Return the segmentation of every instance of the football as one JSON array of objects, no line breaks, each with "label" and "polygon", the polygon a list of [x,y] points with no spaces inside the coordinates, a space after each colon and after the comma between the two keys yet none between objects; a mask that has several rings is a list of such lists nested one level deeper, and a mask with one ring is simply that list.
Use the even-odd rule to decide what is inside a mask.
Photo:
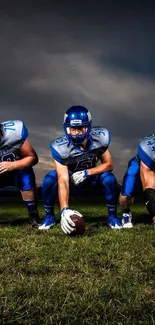
[{"label": "football", "polygon": [[75,214],[74,213],[71,217],[71,218],[75,224],[75,229],[77,229],[70,233],[70,236],[76,236],[83,235],[85,232],[85,228],[86,228],[84,219],[83,217],[79,217],[79,215]]}]

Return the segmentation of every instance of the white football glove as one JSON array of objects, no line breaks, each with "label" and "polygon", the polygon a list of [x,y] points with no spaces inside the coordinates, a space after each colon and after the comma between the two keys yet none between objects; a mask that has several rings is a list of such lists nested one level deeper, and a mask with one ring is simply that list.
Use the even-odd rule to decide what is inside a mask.
[{"label": "white football glove", "polygon": [[87,170],[85,169],[86,170],[76,172],[72,174],[71,178],[71,182],[75,185],[78,185],[79,184],[88,178],[89,178],[89,175]]},{"label": "white football glove", "polygon": [[61,215],[61,220],[60,222],[62,231],[66,234],[69,234],[75,230],[75,223],[72,221],[71,216],[74,214],[76,214],[80,216],[81,218],[82,216],[78,211],[72,210],[68,208],[64,208],[63,210],[62,208]]}]

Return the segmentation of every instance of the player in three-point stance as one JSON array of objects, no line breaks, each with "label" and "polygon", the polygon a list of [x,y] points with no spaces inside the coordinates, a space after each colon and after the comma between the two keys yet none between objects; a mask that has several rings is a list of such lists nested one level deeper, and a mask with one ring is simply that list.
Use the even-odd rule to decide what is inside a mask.
[{"label": "player in three-point stance", "polygon": [[108,148],[110,143],[110,135],[108,129],[101,127],[92,127],[92,120],[90,112],[84,106],[72,106],[65,112],[63,125],[64,127],[65,135],[52,141],[50,146],[55,165],[55,169],[47,174],[43,179],[42,188],[44,204],[46,215],[39,227],[39,229],[48,229],[55,224],[54,207],[55,198],[58,190],[58,194],[61,212],[61,229],[67,234],[71,233],[74,229],[75,224],[70,217],[75,211],[71,210],[69,207],[69,192],[71,186],[75,186],[79,189],[83,188],[98,187],[105,189],[105,196],[108,209],[108,222],[110,227],[118,229],[121,228],[121,221],[117,217],[116,211],[117,199],[117,182],[115,177],[112,172],[113,167],[112,158]]},{"label": "player in three-point stance", "polygon": [[138,151],[137,155],[130,160],[128,166],[127,170],[124,176],[123,181],[122,188],[119,200],[121,206],[123,210],[122,220],[122,224],[123,228],[133,228],[132,219],[132,214],[130,208],[134,200],[135,192],[142,190],[144,201],[147,209],[155,225],[155,134],[143,138],[138,147]]},{"label": "player in three-point stance", "polygon": [[26,127],[21,120],[12,120],[10,121],[2,122],[0,125],[0,187],[3,188],[7,186],[13,186],[17,187],[20,191],[24,202],[27,208],[31,225],[37,228],[40,221],[37,208],[36,195],[36,191],[35,176],[32,167],[38,163],[38,158],[36,153],[27,138],[28,136],[28,131]]}]

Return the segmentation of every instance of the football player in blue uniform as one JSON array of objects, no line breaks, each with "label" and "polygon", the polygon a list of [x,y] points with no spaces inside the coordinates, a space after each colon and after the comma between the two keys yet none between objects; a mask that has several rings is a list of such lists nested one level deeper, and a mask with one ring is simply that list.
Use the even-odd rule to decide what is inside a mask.
[{"label": "football player in blue uniform", "polygon": [[[58,194],[61,212],[61,229],[67,234],[72,232],[75,226],[74,222],[70,218],[74,211],[69,208],[69,192],[71,184],[79,189],[84,188],[88,188],[97,186],[105,189],[105,196],[108,209],[108,223],[111,228],[120,229],[121,227],[121,222],[116,213],[117,199],[117,182],[115,177],[112,172],[113,166],[111,154],[108,149],[110,142],[110,135],[108,129],[101,127],[92,127],[92,120],[90,112],[84,106],[72,106],[65,112],[63,125],[64,127],[65,135],[52,141],[50,146],[55,165],[55,169],[47,174],[44,179],[42,185],[43,198],[46,215],[39,227],[42,230],[48,229],[55,224],[54,208],[54,204],[57,191],[58,189]],[[76,211],[80,216],[82,215]]]},{"label": "football player in blue uniform", "polygon": [[3,188],[7,186],[13,186],[17,187],[20,191],[24,202],[27,208],[30,222],[32,226],[37,227],[40,221],[37,208],[36,195],[35,196],[36,191],[35,176],[32,167],[38,163],[38,158],[36,153],[27,138],[28,136],[28,131],[26,127],[21,120],[12,120],[10,121],[2,122],[0,125],[0,187]]},{"label": "football player in blue uniform", "polygon": [[132,219],[132,214],[130,208],[134,200],[134,197],[136,193],[141,191],[148,211],[154,223],[155,223],[155,135],[153,135],[143,138],[138,147],[138,151],[137,155],[130,160],[128,166],[127,170],[124,176],[123,181],[121,192],[119,200],[121,206],[123,210],[122,221],[122,228],[133,228]]}]

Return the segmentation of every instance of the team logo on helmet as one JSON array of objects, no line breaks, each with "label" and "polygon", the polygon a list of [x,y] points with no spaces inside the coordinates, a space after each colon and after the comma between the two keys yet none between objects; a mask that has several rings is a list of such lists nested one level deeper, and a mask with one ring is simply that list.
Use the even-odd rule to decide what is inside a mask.
[{"label": "team logo on helmet", "polygon": [[92,119],[91,114],[88,110],[87,114],[88,118],[88,121],[91,121]]},{"label": "team logo on helmet", "polygon": [[64,122],[65,122],[68,116],[69,115],[65,113],[64,116]]}]

